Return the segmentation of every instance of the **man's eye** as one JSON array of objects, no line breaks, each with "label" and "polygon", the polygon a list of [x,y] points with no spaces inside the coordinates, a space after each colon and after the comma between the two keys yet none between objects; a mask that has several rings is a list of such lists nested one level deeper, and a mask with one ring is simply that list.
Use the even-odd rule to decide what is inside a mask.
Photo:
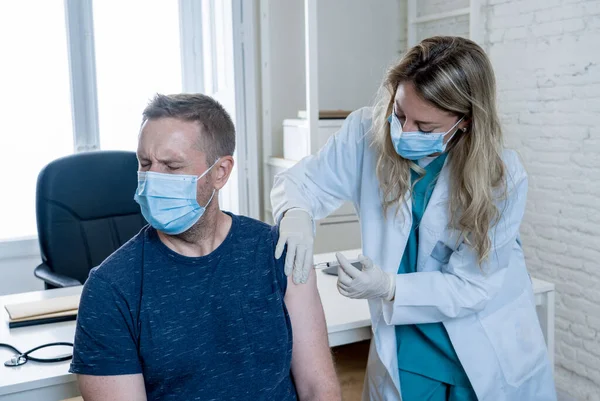
[{"label": "man's eye", "polygon": [[419,130],[423,133],[428,134],[433,132],[433,130]]},{"label": "man's eye", "polygon": [[170,165],[166,167],[170,170],[177,170],[181,168],[180,166],[170,166]]}]

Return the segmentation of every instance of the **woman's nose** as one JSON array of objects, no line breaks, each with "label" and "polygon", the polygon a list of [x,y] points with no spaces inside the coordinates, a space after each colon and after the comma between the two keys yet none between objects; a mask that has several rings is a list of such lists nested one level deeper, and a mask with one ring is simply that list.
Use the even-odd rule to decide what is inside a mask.
[{"label": "woman's nose", "polygon": [[402,128],[403,132],[411,132],[418,131],[418,126],[414,122],[407,120],[403,121],[405,122],[400,121],[402,125]]}]

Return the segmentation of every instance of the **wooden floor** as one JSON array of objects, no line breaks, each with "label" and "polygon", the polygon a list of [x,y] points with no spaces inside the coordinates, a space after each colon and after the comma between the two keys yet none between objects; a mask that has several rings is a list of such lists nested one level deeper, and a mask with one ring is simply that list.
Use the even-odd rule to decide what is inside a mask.
[{"label": "wooden floor", "polygon": [[[343,401],[361,401],[362,390],[367,361],[369,346],[369,341],[357,343],[336,347],[332,349],[338,375],[342,389]],[[82,397],[77,397],[64,401],[83,401]]]},{"label": "wooden floor", "polygon": [[364,378],[366,369],[369,346],[369,341],[364,341],[359,343],[351,344],[333,348],[333,352],[336,368],[342,389],[343,401],[361,401]]}]

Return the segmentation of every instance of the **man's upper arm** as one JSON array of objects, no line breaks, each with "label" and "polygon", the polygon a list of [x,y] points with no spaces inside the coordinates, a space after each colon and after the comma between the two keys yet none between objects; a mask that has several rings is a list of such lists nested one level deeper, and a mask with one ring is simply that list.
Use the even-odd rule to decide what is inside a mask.
[{"label": "man's upper arm", "polygon": [[78,375],[78,382],[80,391],[85,401],[147,401],[143,376],[142,374],[134,374],[132,375],[100,376],[84,375]]},{"label": "man's upper arm", "polygon": [[[77,374],[81,391],[86,400],[100,401],[109,400],[146,400],[141,366],[137,352],[135,320],[126,296],[95,271],[92,271],[84,287],[81,298],[78,314],[73,355],[70,372]],[[129,394],[136,394],[136,398]]]},{"label": "man's upper arm", "polygon": [[292,373],[299,396],[301,401],[314,399],[341,400],[339,384],[335,371],[328,342],[327,330],[322,306],[316,283],[316,272],[312,268],[307,283],[296,285],[288,278],[286,294],[284,300],[291,320],[293,335]]}]

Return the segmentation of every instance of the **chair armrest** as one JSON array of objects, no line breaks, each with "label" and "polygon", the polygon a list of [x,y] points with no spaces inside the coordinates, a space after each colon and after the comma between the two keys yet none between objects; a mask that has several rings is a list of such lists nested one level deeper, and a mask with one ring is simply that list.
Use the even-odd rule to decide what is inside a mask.
[{"label": "chair armrest", "polygon": [[42,280],[46,283],[52,286],[61,288],[65,287],[78,286],[82,284],[77,280],[55,272],[51,271],[49,266],[43,263],[36,267],[34,271],[34,275],[38,278]]}]

